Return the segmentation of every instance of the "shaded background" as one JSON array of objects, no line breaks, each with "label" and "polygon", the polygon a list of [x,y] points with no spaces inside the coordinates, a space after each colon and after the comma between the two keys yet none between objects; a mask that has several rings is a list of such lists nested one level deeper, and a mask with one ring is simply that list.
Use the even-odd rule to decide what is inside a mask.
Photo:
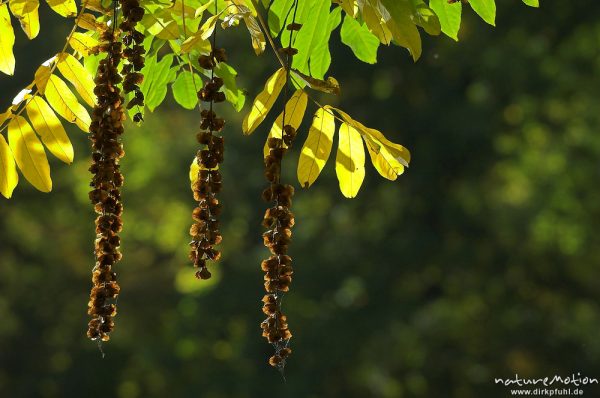
[{"label": "shaded background", "polygon": [[[96,345],[85,338],[94,234],[92,209],[87,200],[89,152],[86,136],[72,128],[77,161],[69,168],[52,159],[54,187],[52,194],[41,194],[22,181],[12,199],[0,202],[0,396],[5,397],[434,397],[506,397],[507,389],[493,384],[494,377],[540,377],[574,373],[600,378],[600,256],[597,224],[600,217],[600,100],[600,29],[598,1],[549,2],[536,11],[517,2],[499,5],[498,28],[491,28],[466,9],[459,44],[447,38],[425,38],[423,58],[415,65],[400,48],[380,48],[378,65],[370,66],[354,60],[349,49],[335,40],[331,73],[343,84],[342,98],[329,98],[359,120],[385,132],[389,138],[412,149],[412,167],[394,183],[384,180],[369,166],[365,185],[355,201],[342,198],[331,163],[311,190],[298,192],[293,208],[297,218],[292,249],[296,273],[284,306],[294,335],[286,383],[265,362],[272,350],[260,336],[262,279],[259,263],[268,253],[262,245],[260,221],[266,205],[259,198],[264,185],[261,152],[266,128],[249,138],[240,134],[241,117],[224,104],[220,111],[228,114],[226,160],[224,167],[223,258],[209,284],[196,281],[186,256],[192,201],[187,171],[193,155],[199,115],[176,108],[171,99],[140,128],[131,127],[126,134],[123,259],[117,268],[122,288],[116,329],[102,359]],[[43,7],[42,36],[30,43],[18,32],[16,77],[0,76],[1,108],[31,79],[37,66],[60,48],[69,27]],[[239,84],[253,96],[276,65],[271,54],[256,59],[243,28],[220,35],[239,74]],[[284,166],[294,183],[298,144]],[[584,389],[587,397],[600,394],[598,386]]]}]

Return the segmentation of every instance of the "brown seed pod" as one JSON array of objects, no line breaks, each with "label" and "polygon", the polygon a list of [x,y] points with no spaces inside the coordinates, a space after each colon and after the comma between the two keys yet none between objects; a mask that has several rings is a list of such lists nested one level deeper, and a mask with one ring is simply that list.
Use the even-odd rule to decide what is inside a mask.
[{"label": "brown seed pod", "polygon": [[223,61],[224,50],[214,48],[210,55],[201,55],[198,60],[199,65],[203,68],[210,71],[210,79],[197,94],[200,100],[207,103],[209,108],[201,111],[200,131],[196,136],[201,148],[196,155],[196,162],[199,167],[198,175],[192,186],[194,197],[198,204],[192,213],[192,218],[195,222],[189,230],[192,237],[190,257],[195,267],[200,269],[196,272],[196,278],[204,280],[211,277],[208,267],[209,261],[218,261],[221,257],[221,252],[213,247],[221,243],[222,239],[219,229],[218,217],[221,211],[221,207],[216,196],[222,189],[222,178],[218,168],[224,159],[224,138],[216,135],[222,131],[225,123],[223,119],[218,117],[212,108],[214,104],[225,100],[225,95],[221,90],[224,84],[224,80],[214,75],[214,70],[218,63]]},{"label": "brown seed pod", "polygon": [[[123,14],[123,21],[119,26],[123,33],[123,43],[126,47],[123,52],[123,55],[126,60],[120,72],[124,75],[123,90],[126,94],[133,92],[133,98],[130,99],[127,105],[127,110],[136,106],[143,110],[144,104],[144,96],[140,88],[142,82],[144,77],[140,72],[144,65],[144,58],[145,50],[143,46],[144,34],[136,29],[137,22],[140,22],[144,15],[144,8],[141,7],[139,0],[119,0]],[[133,121],[137,123],[143,121],[142,112],[138,112],[133,116]]]},{"label": "brown seed pod", "polygon": [[96,264],[92,274],[92,288],[88,305],[88,314],[92,317],[88,325],[88,337],[94,340],[108,341],[114,326],[113,318],[118,311],[114,302],[120,292],[120,288],[116,281],[116,275],[111,269],[123,257],[119,250],[120,242],[118,235],[122,228],[121,216],[123,209],[119,189],[123,183],[123,177],[119,170],[119,161],[124,154],[120,140],[123,130],[122,122],[124,118],[123,102],[118,85],[122,81],[117,69],[122,57],[122,46],[113,32],[106,31],[101,34],[101,40],[108,44],[102,47],[108,54],[99,64],[95,80],[96,86],[94,91],[99,97],[92,113],[93,118],[90,127],[90,139],[92,143],[92,164],[89,169],[93,176],[89,196],[97,215],[95,249]]}]

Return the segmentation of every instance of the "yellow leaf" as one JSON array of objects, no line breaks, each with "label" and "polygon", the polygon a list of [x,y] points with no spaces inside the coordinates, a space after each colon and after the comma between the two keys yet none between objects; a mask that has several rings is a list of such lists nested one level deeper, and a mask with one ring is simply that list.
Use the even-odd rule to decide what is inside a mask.
[{"label": "yellow leaf", "polygon": [[96,99],[94,92],[95,83],[89,71],[73,56],[67,53],[62,53],[58,55],[57,66],[58,69],[61,73],[75,88],[85,102],[90,106],[94,106]]},{"label": "yellow leaf", "polygon": [[200,31],[188,37],[182,44],[181,47],[181,53],[188,53],[193,50],[197,50],[202,53],[206,53],[210,52],[211,48],[211,43],[207,40],[202,38],[201,32]]},{"label": "yellow leaf", "polygon": [[354,0],[337,0],[337,2],[347,14],[353,17],[355,17],[356,14],[358,10]]},{"label": "yellow leaf", "polygon": [[411,11],[407,1],[389,0],[383,0],[384,4],[388,7],[389,11],[392,15],[385,20],[386,25],[392,34],[395,43],[408,49],[415,63],[421,55],[421,36],[413,19]]},{"label": "yellow leaf", "polygon": [[0,72],[10,75],[14,75],[15,63],[15,59],[13,51],[15,40],[15,35],[12,26],[8,9],[6,4],[1,4],[0,7]]},{"label": "yellow leaf", "polygon": [[9,144],[17,164],[19,168],[27,180],[37,189],[43,192],[49,192],[52,188],[52,182],[50,176],[50,170],[44,149],[29,123],[22,116],[15,116],[8,125],[8,130]]},{"label": "yellow leaf", "polygon": [[[285,105],[285,125],[289,125],[297,130],[302,122],[306,110],[308,98],[307,94],[302,89],[298,89]],[[284,122],[283,120],[284,112],[282,112],[277,118],[269,133],[268,138],[282,138]],[[269,156],[270,151],[266,141],[263,150],[265,157]],[[287,147],[284,143],[282,147]]]},{"label": "yellow leaf", "polygon": [[228,8],[230,14],[226,17],[222,25],[224,29],[236,25],[240,19],[243,19],[250,34],[253,48],[256,54],[259,55],[265,50],[266,44],[265,37],[255,16],[257,15],[255,10],[251,3],[246,3],[245,0],[229,0],[227,10]]},{"label": "yellow leaf", "polygon": [[392,181],[395,181],[399,175],[403,174],[405,168],[403,164],[402,164],[392,156],[386,148],[367,135],[363,135],[372,163],[381,176]]},{"label": "yellow leaf", "polygon": [[264,35],[257,20],[251,15],[244,15],[244,21],[250,34],[251,38],[252,45],[256,55],[259,55],[263,53],[266,47],[266,40]]},{"label": "yellow leaf", "polygon": [[44,62],[36,71],[34,77],[34,83],[38,89],[39,94],[44,94],[46,86],[51,74],[51,65],[55,62],[56,56]]},{"label": "yellow leaf", "polygon": [[38,12],[39,4],[39,0],[9,0],[9,7],[13,14],[19,21],[23,30],[29,39],[35,38],[38,34],[40,29]]},{"label": "yellow leaf", "polygon": [[80,32],[74,32],[69,41],[69,45],[76,51],[84,57],[97,52],[96,48],[99,44],[98,40],[90,36]]},{"label": "yellow leaf", "polygon": [[190,166],[189,176],[191,184],[193,185],[194,183],[198,178],[198,174],[200,170],[200,166],[198,164],[197,159],[198,158],[194,157]]},{"label": "yellow leaf", "polygon": [[77,13],[77,7],[74,0],[46,0],[51,9],[60,15],[64,17],[74,17]]},{"label": "yellow leaf", "polygon": [[14,189],[18,183],[18,176],[13,155],[4,137],[0,133],[0,192],[5,198],[10,198]]},{"label": "yellow leaf", "polygon": [[344,122],[340,127],[339,132],[339,141],[336,159],[336,174],[339,181],[340,190],[345,197],[350,198],[354,198],[357,194],[364,180],[365,174],[365,156],[363,144],[360,133],[352,126]]},{"label": "yellow leaf", "polygon": [[100,21],[93,15],[89,13],[82,13],[77,20],[77,25],[82,28],[86,30],[92,31],[96,31],[100,32],[104,31],[109,28],[105,23]]},{"label": "yellow leaf", "polygon": [[38,134],[49,151],[62,161],[68,164],[72,163],[74,155],[73,147],[62,124],[49,105],[40,96],[36,96],[31,99],[26,108],[28,116],[35,130]]},{"label": "yellow leaf", "polygon": [[88,131],[91,120],[87,110],[80,104],[75,96],[68,87],[64,81],[55,75],[51,75],[46,86],[45,95],[48,102],[57,113],[68,121],[75,124],[81,129],[86,132]]},{"label": "yellow leaf", "polygon": [[337,108],[330,108],[335,110],[349,124],[361,132],[360,134],[369,136],[374,142],[383,147],[389,152],[392,157],[406,167],[409,165],[411,158],[410,152],[404,147],[389,140],[379,131],[365,126],[359,122],[351,118],[348,114]]},{"label": "yellow leaf", "polygon": [[392,39],[392,34],[386,24],[379,12],[374,8],[372,6],[365,4],[362,10],[362,17],[370,31],[376,36],[377,36],[382,44],[389,45]]},{"label": "yellow leaf", "polygon": [[284,68],[280,68],[268,79],[262,92],[258,94],[253,103],[250,111],[246,116],[242,124],[243,133],[247,135],[251,134],[264,120],[274,104],[286,82],[286,72]]},{"label": "yellow leaf", "polygon": [[203,14],[208,8],[214,4],[214,0],[210,0],[210,1],[203,5],[198,7],[195,12],[194,18],[196,19],[200,18],[201,19],[203,15]]},{"label": "yellow leaf", "polygon": [[335,119],[330,110],[323,108],[319,108],[315,114],[308,136],[302,148],[299,160],[297,172],[299,182],[303,187],[307,188],[311,186],[318,177],[329,157],[332,148],[333,138],[335,131]]},{"label": "yellow leaf", "polygon": [[217,21],[221,14],[222,13],[219,13],[208,18],[198,31],[200,34],[202,39],[206,40],[207,39],[211,36],[216,26]]}]

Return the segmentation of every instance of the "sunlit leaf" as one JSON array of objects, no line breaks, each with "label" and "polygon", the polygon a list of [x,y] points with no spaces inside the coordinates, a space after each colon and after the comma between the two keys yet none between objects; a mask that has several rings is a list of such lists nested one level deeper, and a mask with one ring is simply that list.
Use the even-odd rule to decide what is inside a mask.
[{"label": "sunlit leaf", "polygon": [[64,17],[71,17],[77,15],[77,8],[75,0],[46,0],[51,9],[60,15]]},{"label": "sunlit leaf", "polygon": [[42,145],[29,123],[22,116],[16,116],[11,121],[8,126],[9,145],[18,166],[26,179],[37,189],[43,192],[49,192],[52,188],[52,182],[50,176],[50,169],[46,155]]},{"label": "sunlit leaf", "polygon": [[[284,124],[292,126],[296,131],[300,126],[302,121],[307,107],[308,97],[304,91],[299,89],[289,99],[285,106],[285,121],[284,118],[284,112],[281,112],[275,121],[269,133],[268,138],[277,138],[281,139],[283,136],[283,130]],[[263,150],[264,157],[268,156],[270,151],[266,141]],[[282,147],[287,147],[284,143]]]},{"label": "sunlit leaf", "polygon": [[243,133],[247,135],[252,133],[264,120],[274,104],[286,82],[286,72],[284,68],[280,68],[268,79],[263,90],[255,99],[249,112],[244,119],[242,126]]},{"label": "sunlit leaf", "polygon": [[389,45],[393,39],[392,34],[386,23],[382,16],[377,9],[365,3],[362,6],[361,12],[362,18],[369,29],[379,40],[382,44]]},{"label": "sunlit leaf", "polygon": [[360,132],[347,123],[342,123],[339,130],[338,136],[339,140],[336,161],[336,173],[339,183],[340,190],[345,197],[350,198],[356,197],[365,177],[365,155],[363,143]]},{"label": "sunlit leaf", "polygon": [[393,157],[386,147],[371,136],[366,134],[362,136],[367,147],[373,165],[380,175],[389,180],[394,181],[404,172],[405,166],[399,161]]},{"label": "sunlit leaf", "polygon": [[73,147],[62,124],[49,105],[40,96],[36,96],[28,102],[26,109],[28,116],[34,129],[41,138],[44,145],[48,148],[50,152],[62,161],[68,164],[72,163],[74,155]]},{"label": "sunlit leaf", "polygon": [[87,56],[96,52],[96,48],[100,43],[94,38],[90,36],[80,32],[75,32],[72,36],[69,41],[69,45],[76,51],[83,56]]},{"label": "sunlit leaf", "polygon": [[202,87],[202,81],[200,76],[185,69],[184,71],[180,72],[176,79],[171,86],[172,88],[174,98],[176,102],[186,109],[193,109],[198,103],[198,97],[197,93]]},{"label": "sunlit leaf", "polygon": [[56,57],[52,57],[52,58],[42,64],[36,71],[34,77],[34,83],[38,89],[39,94],[44,94],[46,86],[51,74],[51,64],[55,61]]},{"label": "sunlit leaf", "polygon": [[11,197],[14,190],[18,183],[18,174],[16,168],[15,161],[12,152],[3,135],[0,134],[0,192],[4,197],[9,198]]},{"label": "sunlit leaf", "polygon": [[56,75],[51,75],[46,86],[45,95],[48,102],[57,113],[68,121],[75,124],[81,129],[86,132],[88,131],[91,120],[87,110],[78,101],[65,82]]},{"label": "sunlit leaf", "polygon": [[205,40],[210,38],[216,27],[216,24],[220,15],[221,14],[217,14],[212,16],[206,20],[206,22],[202,25],[198,31],[200,33],[200,37]]},{"label": "sunlit leaf", "polygon": [[370,32],[367,27],[350,17],[346,16],[342,25],[341,32],[341,39],[343,43],[350,47],[356,57],[360,60],[367,63],[372,64],[377,63],[377,52],[380,42],[378,38]]},{"label": "sunlit leaf", "polygon": [[386,20],[386,25],[392,34],[394,41],[399,45],[408,48],[415,62],[420,56],[422,51],[420,34],[415,24],[412,19],[412,11],[408,0],[380,0],[390,14],[390,18]]},{"label": "sunlit leaf", "polygon": [[417,25],[422,27],[428,34],[433,35],[439,35],[441,31],[440,21],[434,11],[422,0],[410,0],[409,4],[412,6],[413,20]]},{"label": "sunlit leaf", "polygon": [[57,68],[66,79],[71,83],[82,98],[88,105],[93,106],[96,101],[96,97],[94,93],[95,84],[92,76],[76,58],[67,53],[62,53],[58,55],[57,62]]},{"label": "sunlit leaf", "polygon": [[325,165],[330,155],[332,147],[335,130],[335,119],[333,113],[329,110],[325,108],[319,108],[315,114],[306,140],[302,148],[298,164],[297,173],[298,179],[301,185],[306,188],[311,186],[318,177]]},{"label": "sunlit leaf", "polygon": [[77,21],[77,25],[82,28],[91,31],[96,31],[100,32],[104,31],[109,28],[105,23],[99,20],[93,15],[89,13],[83,13],[79,15]]},{"label": "sunlit leaf", "polygon": [[35,38],[39,33],[40,28],[38,11],[39,7],[39,0],[9,0],[9,7],[13,14],[19,21],[23,30],[29,39]]},{"label": "sunlit leaf", "polygon": [[176,79],[176,71],[171,72],[171,68],[174,56],[173,54],[168,54],[159,61],[154,57],[147,58],[145,66],[142,70],[142,73],[145,77],[143,82],[140,88],[145,97],[146,105],[152,112],[162,103],[166,96],[167,92],[167,84]]},{"label": "sunlit leaf", "polygon": [[429,4],[430,6],[438,16],[441,26],[442,32],[454,40],[458,41],[458,33],[460,28],[462,11],[462,2],[459,1],[450,5],[446,0],[430,0]]},{"label": "sunlit leaf", "polygon": [[202,53],[206,53],[210,52],[211,48],[210,42],[206,39],[202,39],[202,33],[203,32],[199,31],[194,34],[188,37],[181,45],[181,53],[188,53],[194,50],[198,50]]},{"label": "sunlit leaf", "polygon": [[13,51],[15,40],[15,36],[7,6],[6,4],[1,4],[0,7],[0,72],[10,75],[14,75],[15,63],[15,59]]},{"label": "sunlit leaf", "polygon": [[348,15],[352,17],[355,17],[358,10],[358,6],[356,4],[355,0],[334,0],[334,2],[337,2]]},{"label": "sunlit leaf", "polygon": [[228,64],[224,62],[217,63],[215,70],[215,74],[219,77],[223,79],[224,86],[223,90],[225,93],[227,101],[231,103],[235,110],[239,112],[245,104],[246,96],[245,91],[237,87],[237,71]]},{"label": "sunlit leaf", "polygon": [[493,26],[495,26],[496,9],[495,0],[470,0],[469,4],[471,7],[484,21]]},{"label": "sunlit leaf", "polygon": [[285,22],[285,18],[288,12],[291,8],[294,3],[294,0],[274,0],[268,9],[268,24],[271,36],[276,37],[280,34],[284,27]]},{"label": "sunlit leaf", "polygon": [[146,33],[161,39],[170,40],[179,38],[180,34],[180,30],[177,23],[169,12],[165,10],[163,10],[156,13],[146,13],[143,18],[141,23],[146,27]]}]

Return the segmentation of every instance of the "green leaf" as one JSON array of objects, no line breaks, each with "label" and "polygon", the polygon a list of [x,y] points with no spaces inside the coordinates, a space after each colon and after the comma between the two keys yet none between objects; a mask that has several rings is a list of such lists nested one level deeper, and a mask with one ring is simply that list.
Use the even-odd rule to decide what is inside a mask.
[{"label": "green leaf", "polygon": [[534,7],[539,7],[539,0],[523,0],[524,3],[529,6]]},{"label": "green leaf", "polygon": [[474,11],[486,22],[494,27],[495,25],[496,9],[495,0],[470,0],[469,3]]},{"label": "green leaf", "polygon": [[[293,58],[293,67],[306,74],[310,74],[309,65],[309,59],[314,52],[315,48],[321,46],[323,41],[328,40],[329,36],[328,32],[324,27],[328,25],[329,10],[331,6],[331,0],[318,1],[310,0],[299,3],[295,21],[303,25],[301,30],[293,33],[294,40],[292,45],[298,50],[298,54]],[[281,41],[282,47],[288,47],[291,32],[286,30],[281,34]]]},{"label": "green leaf", "polygon": [[224,80],[224,90],[227,101],[231,103],[235,110],[239,112],[244,107],[246,96],[244,91],[238,88],[236,80],[237,75],[237,71],[229,65],[223,62],[219,63],[215,69],[215,74]]},{"label": "green leaf", "polygon": [[285,26],[285,20],[288,12],[294,3],[294,0],[274,0],[269,8],[268,19],[268,24],[270,32],[272,37],[278,37],[281,32]]},{"label": "green leaf", "polygon": [[175,73],[171,70],[174,54],[165,55],[158,63],[156,57],[151,57],[146,59],[145,67],[141,70],[145,77],[143,82],[140,87],[141,90],[144,95],[146,106],[152,111],[162,103],[166,96],[167,92],[167,84],[171,82],[175,77]]},{"label": "green leaf", "polygon": [[370,32],[366,25],[360,23],[354,19],[348,16],[346,16],[342,25],[341,32],[341,39],[343,43],[350,47],[356,57],[362,61],[371,64],[375,64],[377,61],[377,52],[380,42],[378,38]]},{"label": "green leaf", "polygon": [[193,109],[198,103],[197,91],[201,89],[203,85],[200,76],[195,73],[186,70],[179,73],[179,74],[171,87],[172,89],[174,98],[176,102],[186,109]]},{"label": "green leaf", "polygon": [[313,49],[309,61],[310,74],[318,79],[323,79],[331,64],[331,55],[329,47],[329,43],[331,34],[341,22],[341,8],[337,7],[329,14],[325,36]]},{"label": "green leaf", "polygon": [[462,4],[460,1],[450,5],[446,0],[430,0],[429,5],[437,15],[441,25],[442,32],[454,40],[458,41],[458,34],[461,22]]}]

